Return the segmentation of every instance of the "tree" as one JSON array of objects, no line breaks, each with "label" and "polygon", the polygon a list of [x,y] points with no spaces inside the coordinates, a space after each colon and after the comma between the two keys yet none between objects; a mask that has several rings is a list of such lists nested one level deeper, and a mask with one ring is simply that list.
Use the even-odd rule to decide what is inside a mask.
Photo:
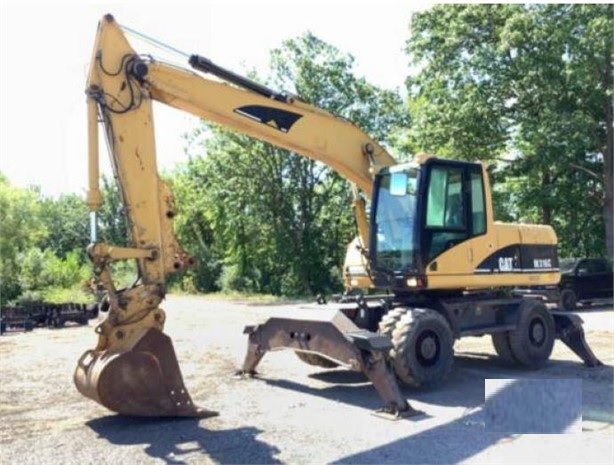
[{"label": "tree", "polygon": [[21,299],[46,300],[47,295],[53,292],[57,295],[59,290],[65,295],[70,295],[69,290],[81,290],[87,287],[88,279],[91,275],[91,268],[84,263],[82,255],[78,250],[69,251],[63,258],[58,257],[51,249],[42,250],[37,247],[31,247],[20,255],[20,268],[18,277],[21,290]]},{"label": "tree", "polygon": [[179,165],[171,175],[169,180],[175,198],[177,214],[174,220],[174,226],[179,243],[183,245],[188,253],[197,259],[196,266],[186,272],[184,276],[172,278],[180,283],[184,290],[191,292],[197,291],[208,292],[219,290],[217,282],[221,271],[220,258],[221,253],[215,249],[214,238],[211,222],[211,207],[208,192],[211,184],[207,166],[203,158],[191,158],[187,163]]},{"label": "tree", "polygon": [[111,244],[118,246],[128,246],[129,238],[127,220],[117,183],[112,179],[103,175],[102,182],[102,195],[103,201],[100,209],[98,212],[99,240]]},{"label": "tree", "polygon": [[35,188],[24,189],[11,186],[6,177],[0,174],[0,301],[4,303],[15,299],[22,292],[19,281],[20,267],[20,258],[22,254],[45,238],[47,233],[44,224],[40,219],[41,209],[39,203],[39,193]]},{"label": "tree", "polygon": [[406,143],[413,150],[426,150],[448,156],[504,162],[498,175],[505,180],[506,197],[515,201],[506,205],[514,219],[525,218],[554,225],[559,235],[563,254],[595,255],[614,252],[612,225],[612,165],[613,161],[612,106],[613,43],[610,31],[614,28],[613,5],[481,5],[441,5],[414,16],[407,51],[419,72],[407,80],[413,124]]},{"label": "tree", "polygon": [[84,261],[85,259],[85,251],[90,239],[89,234],[89,219],[87,206],[82,197],[75,194],[63,194],[56,198],[44,198],[41,202],[41,219],[49,232],[39,245],[42,250],[49,249],[58,257],[63,258],[70,252],[77,250]]}]

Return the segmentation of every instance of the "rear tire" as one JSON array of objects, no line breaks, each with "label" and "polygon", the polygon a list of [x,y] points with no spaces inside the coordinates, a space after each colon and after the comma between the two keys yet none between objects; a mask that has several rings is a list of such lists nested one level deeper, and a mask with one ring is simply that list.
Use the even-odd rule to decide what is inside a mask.
[{"label": "rear tire", "polygon": [[393,347],[390,352],[393,366],[397,377],[406,384],[416,387],[430,387],[443,381],[452,368],[454,351],[453,350],[453,335],[447,320],[439,313],[430,309],[410,309],[398,320],[392,335]]},{"label": "rear tire", "polygon": [[522,306],[517,329],[509,332],[509,342],[512,354],[518,362],[527,367],[535,369],[544,365],[549,358],[552,352],[555,339],[555,323],[553,317],[543,303],[532,301],[525,301]]},{"label": "rear tire", "polygon": [[575,311],[577,304],[577,297],[575,293],[572,289],[566,289],[562,291],[560,297],[559,306],[562,310],[567,311]]},{"label": "rear tire", "polygon": [[500,358],[506,362],[516,364],[518,363],[518,361],[513,354],[510,346],[509,335],[508,331],[494,333],[492,333],[491,336],[494,348],[497,354]]},{"label": "rear tire", "polygon": [[325,368],[334,368],[339,366],[338,364],[328,359],[317,354],[302,352],[295,352],[296,356],[302,361],[310,365]]}]

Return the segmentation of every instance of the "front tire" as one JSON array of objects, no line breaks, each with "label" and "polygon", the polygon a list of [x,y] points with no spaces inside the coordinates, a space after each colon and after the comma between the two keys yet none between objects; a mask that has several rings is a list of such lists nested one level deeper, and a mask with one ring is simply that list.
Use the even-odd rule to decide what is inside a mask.
[{"label": "front tire", "polygon": [[413,309],[406,311],[398,321],[392,334],[393,347],[390,353],[396,376],[404,383],[416,387],[430,387],[443,381],[452,368],[454,351],[453,350],[453,335],[447,320],[439,313],[430,309]]},{"label": "front tire", "polygon": [[378,333],[392,339],[392,334],[398,322],[398,321],[410,310],[404,307],[398,307],[392,309],[385,313],[378,325]]}]

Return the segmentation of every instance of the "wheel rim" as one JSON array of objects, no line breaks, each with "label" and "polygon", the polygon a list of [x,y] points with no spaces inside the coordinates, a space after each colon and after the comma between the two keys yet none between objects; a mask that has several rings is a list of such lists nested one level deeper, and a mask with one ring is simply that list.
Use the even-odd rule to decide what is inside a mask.
[{"label": "wheel rim", "polygon": [[546,339],[546,333],[547,331],[544,322],[540,319],[535,319],[531,321],[529,329],[529,338],[532,345],[539,347],[543,345]]},{"label": "wheel rim", "polygon": [[419,337],[416,344],[416,355],[421,365],[426,366],[431,366],[435,364],[439,358],[440,346],[439,338],[435,332],[431,331],[424,331]]}]

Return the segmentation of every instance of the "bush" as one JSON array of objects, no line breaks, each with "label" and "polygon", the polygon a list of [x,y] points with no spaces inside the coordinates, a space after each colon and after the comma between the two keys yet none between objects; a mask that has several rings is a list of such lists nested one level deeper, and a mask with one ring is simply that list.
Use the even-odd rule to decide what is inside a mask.
[{"label": "bush", "polygon": [[81,285],[88,280],[91,274],[91,270],[89,266],[81,262],[78,251],[73,251],[68,253],[63,260],[58,258],[54,254],[46,263],[43,270],[49,283],[50,287],[68,288]]},{"label": "bush", "polygon": [[220,277],[218,280],[218,284],[222,291],[223,292],[257,292],[256,285],[257,280],[254,279],[248,275],[248,273],[243,272],[238,265],[234,264],[232,265],[227,265],[222,268],[222,272]]},{"label": "bush", "polygon": [[[82,289],[86,287],[91,274],[91,268],[88,264],[82,263],[79,253],[75,251],[69,252],[64,259],[58,258],[50,249],[42,250],[38,248],[30,248],[20,256],[21,268],[18,279],[21,290],[20,301],[43,300],[50,300],[54,302],[70,301],[81,302],[85,299],[89,300]],[[69,299],[69,295],[74,295],[76,299]],[[62,295],[66,295],[66,301]]]},{"label": "bush", "polygon": [[86,293],[80,288],[73,287],[69,289],[54,287],[50,287],[45,290],[43,294],[43,301],[51,303],[78,303],[87,304],[92,302],[93,300],[91,293]]},{"label": "bush", "polygon": [[15,305],[20,306],[26,305],[34,303],[44,301],[44,295],[42,291],[38,290],[34,291],[30,290],[22,293],[19,297],[14,303]]},{"label": "bush", "polygon": [[50,249],[44,251],[35,247],[29,249],[20,256],[21,270],[19,274],[19,282],[23,296],[33,292],[37,292],[46,287],[52,285],[53,276],[48,269],[48,265],[51,261],[58,260]]}]

